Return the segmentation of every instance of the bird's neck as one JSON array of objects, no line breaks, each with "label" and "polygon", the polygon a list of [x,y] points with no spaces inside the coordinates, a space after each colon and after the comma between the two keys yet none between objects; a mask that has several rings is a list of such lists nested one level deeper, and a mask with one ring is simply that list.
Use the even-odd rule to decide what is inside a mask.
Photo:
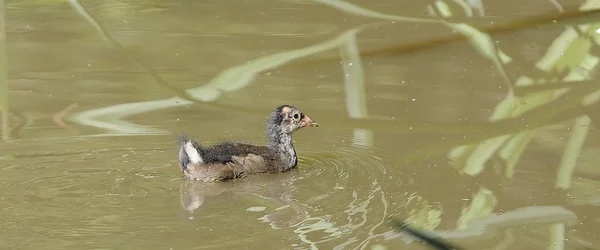
[{"label": "bird's neck", "polygon": [[283,166],[284,170],[288,170],[295,167],[297,163],[297,157],[296,152],[294,148],[291,134],[287,133],[279,133],[269,137],[269,143],[268,147],[275,151],[276,155],[277,155],[278,159]]}]

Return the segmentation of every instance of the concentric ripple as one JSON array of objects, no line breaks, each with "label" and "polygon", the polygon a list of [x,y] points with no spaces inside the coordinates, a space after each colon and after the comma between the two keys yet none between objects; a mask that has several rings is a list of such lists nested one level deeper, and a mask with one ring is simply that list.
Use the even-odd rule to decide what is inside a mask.
[{"label": "concentric ripple", "polygon": [[352,175],[357,175],[367,179],[376,179],[378,175],[384,174],[387,172],[383,162],[380,158],[373,156],[373,151],[377,149],[372,146],[366,147],[356,143],[353,134],[347,133],[343,134],[332,129],[324,129],[327,136],[326,143],[318,142],[296,142],[295,146],[299,155],[299,168],[308,172],[303,174],[300,178],[312,178],[316,175],[326,175],[339,181],[346,180]]}]

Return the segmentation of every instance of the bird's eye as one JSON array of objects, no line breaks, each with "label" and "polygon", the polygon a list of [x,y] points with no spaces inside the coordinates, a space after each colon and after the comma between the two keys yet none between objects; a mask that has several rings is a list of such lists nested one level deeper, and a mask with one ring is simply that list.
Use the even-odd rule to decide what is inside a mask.
[{"label": "bird's eye", "polygon": [[299,120],[299,114],[295,113],[297,114],[294,114],[293,118],[297,120],[298,118]]}]

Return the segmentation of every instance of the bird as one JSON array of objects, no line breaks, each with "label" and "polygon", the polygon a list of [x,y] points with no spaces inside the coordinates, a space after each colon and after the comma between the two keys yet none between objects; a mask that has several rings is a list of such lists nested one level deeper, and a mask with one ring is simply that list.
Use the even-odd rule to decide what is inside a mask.
[{"label": "bird", "polygon": [[285,172],[295,168],[297,164],[297,155],[292,142],[292,133],[302,128],[309,127],[319,127],[319,124],[308,116],[301,110],[292,105],[285,104],[277,107],[271,113],[268,118],[266,129],[268,144],[259,146],[231,141],[226,141],[210,146],[204,146],[189,137],[185,133],[178,138],[180,147],[178,156],[179,166],[185,178],[195,181],[210,182],[225,181],[238,178],[243,178],[253,174]]}]

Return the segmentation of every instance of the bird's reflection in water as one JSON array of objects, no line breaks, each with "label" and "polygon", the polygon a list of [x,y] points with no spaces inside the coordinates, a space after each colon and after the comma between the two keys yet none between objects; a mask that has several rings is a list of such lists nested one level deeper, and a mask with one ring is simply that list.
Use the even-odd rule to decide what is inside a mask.
[{"label": "bird's reflection in water", "polygon": [[189,219],[195,219],[194,215],[202,206],[210,206],[210,201],[221,195],[231,195],[234,200],[236,197],[252,195],[267,200],[267,203],[276,207],[273,211],[260,218],[261,221],[270,223],[272,228],[284,228],[293,226],[301,222],[308,217],[308,212],[300,204],[296,204],[292,198],[292,193],[295,189],[294,182],[296,178],[296,171],[293,170],[288,172],[275,174],[264,174],[222,182],[215,182],[185,181],[181,184],[180,201],[182,207],[189,215]]}]

